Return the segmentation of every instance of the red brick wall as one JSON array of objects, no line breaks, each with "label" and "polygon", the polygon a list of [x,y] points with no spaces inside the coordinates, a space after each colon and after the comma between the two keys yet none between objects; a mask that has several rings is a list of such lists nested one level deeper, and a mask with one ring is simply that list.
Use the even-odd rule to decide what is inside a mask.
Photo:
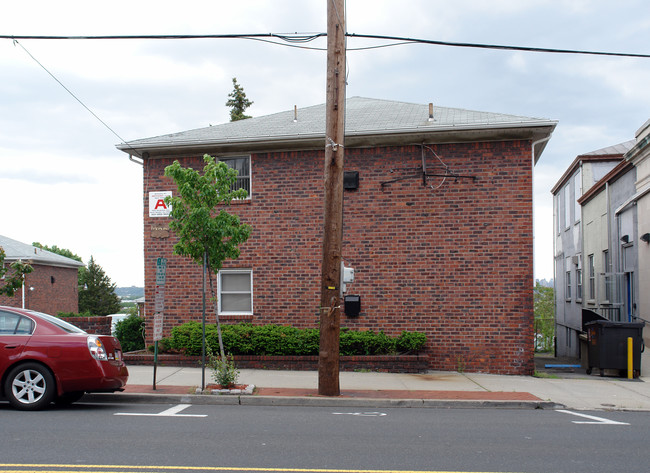
[{"label": "red brick wall", "polygon": [[[25,308],[55,315],[59,312],[78,312],[78,270],[74,268],[66,268],[36,264],[32,264],[33,272],[26,275],[25,284]],[[18,290],[13,297],[0,296],[0,305],[6,305],[14,307],[22,307],[22,290]]]},{"label": "red brick wall", "polygon": [[[361,295],[362,312],[356,320],[342,316],[342,325],[355,329],[383,330],[393,336],[404,330],[420,330],[428,335],[427,352],[431,369],[479,371],[509,374],[532,374],[533,367],[532,161],[529,141],[431,145],[446,165],[459,174],[476,176],[477,180],[448,178],[439,188],[423,187],[419,176],[381,187],[381,183],[410,173],[391,169],[420,167],[422,158],[420,146],[361,149],[346,148],[346,170],[360,171],[360,189],[345,192],[343,256],[347,266],[355,267],[355,283],[348,285],[348,293]],[[253,227],[250,240],[241,247],[241,257],[225,267],[253,269],[254,293],[254,316],[248,320],[256,324],[275,323],[314,328],[318,321],[322,229],[323,151],[252,154],[252,199],[233,204],[230,209]],[[152,228],[168,225],[168,218],[148,218],[148,192],[173,189],[173,183],[162,176],[164,168],[172,159],[146,159],[144,171],[145,210],[145,274],[147,314],[153,314],[156,257],[169,257],[167,270],[165,334],[176,324],[201,318],[201,267],[171,254],[174,237],[152,239]],[[199,156],[183,160],[181,164],[201,170],[203,161]],[[429,152],[426,159],[430,168],[439,161]],[[431,181],[434,187],[441,183],[440,179]]]}]

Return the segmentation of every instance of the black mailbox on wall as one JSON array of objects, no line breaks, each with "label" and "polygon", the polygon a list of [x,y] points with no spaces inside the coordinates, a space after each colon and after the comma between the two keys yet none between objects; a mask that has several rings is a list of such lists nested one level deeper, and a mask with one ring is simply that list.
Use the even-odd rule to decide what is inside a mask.
[{"label": "black mailbox on wall", "polygon": [[358,189],[359,185],[359,171],[344,171],[344,189],[355,190],[353,189]]},{"label": "black mailbox on wall", "polygon": [[344,295],[344,309],[346,316],[351,317],[355,317],[359,316],[360,310],[360,295]]}]

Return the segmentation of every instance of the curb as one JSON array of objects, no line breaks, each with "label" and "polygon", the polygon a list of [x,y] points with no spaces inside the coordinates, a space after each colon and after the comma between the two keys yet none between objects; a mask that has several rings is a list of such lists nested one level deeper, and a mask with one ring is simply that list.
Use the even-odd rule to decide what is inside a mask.
[{"label": "curb", "polygon": [[551,401],[535,401],[455,400],[433,399],[386,399],[364,398],[343,398],[275,396],[171,394],[125,393],[93,393],[85,395],[78,403],[106,403],[121,404],[125,403],[144,404],[179,404],[214,405],[272,406],[342,407],[397,408],[463,408],[467,409],[480,408],[524,409],[559,409],[567,407]]}]

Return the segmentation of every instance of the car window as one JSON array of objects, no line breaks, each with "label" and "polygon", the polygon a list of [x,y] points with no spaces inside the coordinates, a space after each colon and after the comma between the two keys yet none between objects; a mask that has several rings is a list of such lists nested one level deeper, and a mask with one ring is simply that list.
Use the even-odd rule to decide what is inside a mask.
[{"label": "car window", "polygon": [[21,316],[21,315],[8,312],[0,311],[0,335],[32,335],[35,326],[34,321],[27,317]]},{"label": "car window", "polygon": [[26,312],[32,313],[40,317],[57,326],[65,331],[69,333],[86,333],[85,331],[69,323],[58,318],[44,313],[28,310]]}]

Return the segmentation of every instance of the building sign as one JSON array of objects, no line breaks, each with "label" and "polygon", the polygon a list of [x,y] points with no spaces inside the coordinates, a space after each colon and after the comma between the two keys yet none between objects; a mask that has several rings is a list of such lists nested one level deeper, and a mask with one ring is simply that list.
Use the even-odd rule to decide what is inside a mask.
[{"label": "building sign", "polygon": [[171,191],[159,191],[155,192],[149,192],[149,217],[168,217],[171,211],[171,207],[165,203],[165,198],[173,196]]}]

